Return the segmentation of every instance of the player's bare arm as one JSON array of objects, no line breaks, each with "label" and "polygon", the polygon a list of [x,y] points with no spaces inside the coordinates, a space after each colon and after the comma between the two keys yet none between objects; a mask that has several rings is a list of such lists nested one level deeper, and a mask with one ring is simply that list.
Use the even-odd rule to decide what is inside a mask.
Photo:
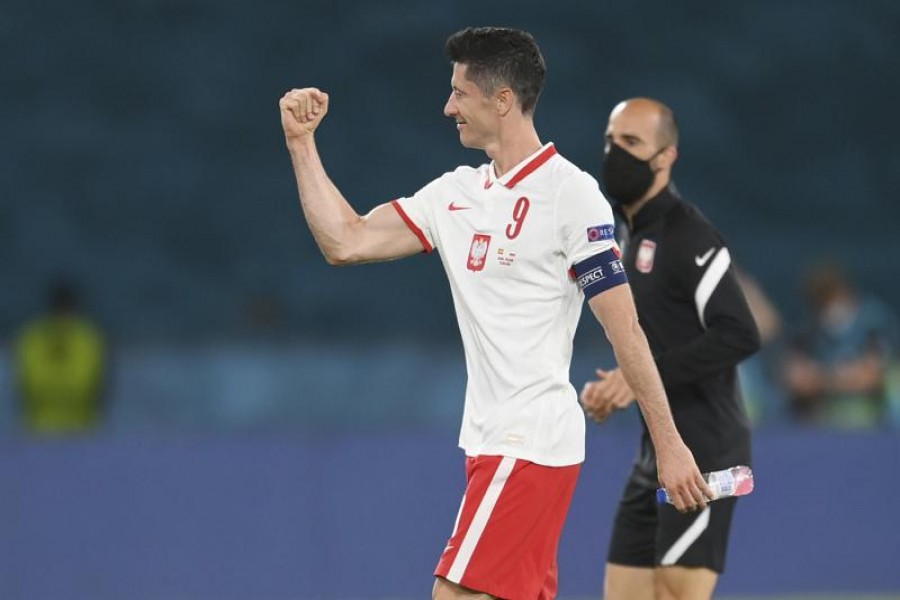
[{"label": "player's bare arm", "polygon": [[422,252],[422,244],[393,208],[386,204],[377,207],[365,216],[358,215],[327,175],[317,150],[314,133],[328,112],[329,95],[316,88],[292,89],[284,95],[279,102],[282,124],[296,178],[302,210],[316,242],[329,263],[338,265],[394,259]]},{"label": "player's bare arm", "polygon": [[636,310],[629,285],[622,284],[591,297],[589,303],[593,312],[602,325],[613,347],[619,368],[638,402],[656,450],[659,481],[673,498],[675,507],[681,511],[706,507],[706,498],[713,495],[703,478],[690,451],[684,443],[676,428],[664,389],[648,346],[646,338],[638,322]]}]

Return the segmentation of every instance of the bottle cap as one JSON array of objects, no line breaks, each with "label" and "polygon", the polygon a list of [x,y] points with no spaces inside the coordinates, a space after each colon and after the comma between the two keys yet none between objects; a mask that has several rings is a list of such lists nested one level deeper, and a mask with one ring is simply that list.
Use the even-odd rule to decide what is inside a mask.
[{"label": "bottle cap", "polygon": [[667,502],[667,497],[666,490],[663,488],[659,488],[656,495],[658,503],[663,504]]}]

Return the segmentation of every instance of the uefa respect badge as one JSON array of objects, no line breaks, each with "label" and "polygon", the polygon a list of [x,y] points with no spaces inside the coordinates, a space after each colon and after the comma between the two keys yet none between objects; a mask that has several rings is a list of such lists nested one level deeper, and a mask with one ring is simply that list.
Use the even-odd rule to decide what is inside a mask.
[{"label": "uefa respect badge", "polygon": [[595,242],[614,239],[615,229],[612,224],[606,224],[604,225],[598,225],[587,228],[587,236],[588,242]]}]

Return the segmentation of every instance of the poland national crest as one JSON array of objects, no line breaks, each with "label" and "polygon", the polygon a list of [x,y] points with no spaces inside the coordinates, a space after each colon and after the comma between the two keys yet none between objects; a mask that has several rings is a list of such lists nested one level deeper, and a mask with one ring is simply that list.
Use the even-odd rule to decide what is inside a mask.
[{"label": "poland national crest", "polygon": [[641,242],[638,251],[635,264],[637,271],[644,273],[649,273],[652,271],[654,263],[656,249],[657,245],[654,241],[644,239]]},{"label": "poland national crest", "polygon": [[484,234],[474,234],[470,248],[467,264],[467,268],[472,271],[480,271],[484,268],[491,237]]}]

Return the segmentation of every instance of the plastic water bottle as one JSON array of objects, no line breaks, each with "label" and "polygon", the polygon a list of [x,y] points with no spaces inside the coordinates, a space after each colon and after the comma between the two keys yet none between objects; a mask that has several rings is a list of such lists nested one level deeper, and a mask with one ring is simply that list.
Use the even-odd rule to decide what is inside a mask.
[{"label": "plastic water bottle", "polygon": [[[750,494],[754,488],[754,482],[752,470],[747,466],[740,465],[723,470],[702,474],[705,480],[714,493],[713,497],[706,500],[711,501],[723,498]],[[672,503],[665,489],[660,487],[657,491],[657,499],[659,503]]]}]

